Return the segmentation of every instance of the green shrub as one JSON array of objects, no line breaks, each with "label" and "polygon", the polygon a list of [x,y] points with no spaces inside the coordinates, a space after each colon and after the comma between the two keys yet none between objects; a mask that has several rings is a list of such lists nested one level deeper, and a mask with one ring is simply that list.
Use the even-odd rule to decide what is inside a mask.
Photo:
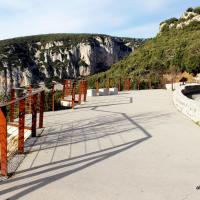
[{"label": "green shrub", "polygon": [[167,23],[168,25],[174,23],[178,21],[178,19],[174,17],[169,19],[168,19],[160,23],[160,25],[164,23]]},{"label": "green shrub", "polygon": [[191,7],[186,10],[188,12],[193,12],[195,10]]},{"label": "green shrub", "polygon": [[197,7],[193,9],[193,13],[194,12],[198,14],[200,14],[200,7]]}]

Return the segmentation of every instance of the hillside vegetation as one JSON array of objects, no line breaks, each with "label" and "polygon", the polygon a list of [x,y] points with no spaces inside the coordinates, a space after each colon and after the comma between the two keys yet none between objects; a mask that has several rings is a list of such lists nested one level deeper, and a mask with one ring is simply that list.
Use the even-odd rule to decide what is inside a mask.
[{"label": "hillside vegetation", "polygon": [[176,73],[186,71],[195,75],[200,72],[200,8],[189,8],[180,19],[172,18],[161,23],[160,32],[156,37],[149,40],[143,45],[134,52],[124,59],[113,65],[112,65],[111,69],[106,72],[95,75],[90,77],[89,80],[91,87],[93,86],[95,80],[99,78],[102,79],[108,77],[112,78],[117,79],[125,77],[129,77],[133,79],[141,79],[146,80],[150,79],[154,83],[161,82],[162,80],[163,74],[170,73]]}]

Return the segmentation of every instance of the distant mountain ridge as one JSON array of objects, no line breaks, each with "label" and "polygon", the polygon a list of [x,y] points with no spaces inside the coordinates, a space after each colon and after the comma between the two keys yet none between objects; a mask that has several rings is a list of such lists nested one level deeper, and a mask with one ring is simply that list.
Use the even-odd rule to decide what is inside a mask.
[{"label": "distant mountain ridge", "polygon": [[111,65],[117,62],[128,55],[145,41],[142,39],[138,39],[114,37],[108,35],[94,34],[48,34],[46,35],[40,35],[16,38],[0,41],[0,84],[2,85],[4,80],[3,79],[5,71],[5,67],[7,67],[7,77],[9,85],[26,85],[34,83],[44,82],[47,83],[53,81],[62,82],[63,79],[70,78],[76,78],[93,74],[109,69]]}]

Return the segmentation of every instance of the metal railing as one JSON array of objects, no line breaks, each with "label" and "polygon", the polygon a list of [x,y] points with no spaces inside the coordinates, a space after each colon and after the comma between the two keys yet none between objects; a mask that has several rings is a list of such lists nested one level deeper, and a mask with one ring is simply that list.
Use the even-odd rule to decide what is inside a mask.
[{"label": "metal railing", "polygon": [[[24,147],[25,133],[27,130],[31,132],[31,137],[36,137],[37,119],[37,112],[39,112],[38,128],[43,128],[44,109],[44,105],[45,93],[44,89],[40,89],[34,90],[23,96],[15,98],[16,89],[11,89],[10,101],[6,102],[0,104],[0,156],[1,154],[0,161],[1,175],[6,177],[8,170],[7,168],[9,156],[16,153],[20,154],[24,153]],[[13,127],[15,132],[17,132],[17,140],[16,149],[12,149],[13,153],[9,148],[9,142],[8,138],[9,134],[11,135],[10,131],[13,131]]]},{"label": "metal railing", "polygon": [[94,84],[96,89],[98,94],[98,92],[100,87],[107,88],[115,87],[118,88],[118,91],[122,91],[137,90],[145,89],[160,88],[164,88],[165,83],[164,82],[158,82],[156,86],[155,87],[155,83],[153,84],[151,80],[152,79],[147,80],[145,79],[141,79],[121,78],[111,78],[103,79],[103,80],[99,78],[100,79],[96,79]]},{"label": "metal railing", "polygon": [[[44,85],[31,85],[21,88],[12,88],[9,93],[7,102],[0,103],[0,171],[0,175],[7,176],[8,172],[8,161],[16,154],[24,154],[24,142],[30,135],[33,137],[36,137],[36,128],[43,128],[43,121],[44,117],[45,105],[46,103],[51,109],[51,111],[55,111],[55,96],[56,92],[54,83],[47,86],[50,88],[46,91],[45,90]],[[63,85],[62,92],[59,97],[59,100],[71,102],[72,106],[73,109],[76,103],[80,105],[82,101],[86,101],[87,91],[87,81],[83,80],[65,80]],[[13,142],[9,140],[10,136],[13,134],[13,130],[15,132],[14,145],[15,148],[13,148]],[[29,131],[29,136],[25,134]]]},{"label": "metal railing", "polygon": [[[87,81],[85,80],[78,80],[80,81],[72,80],[65,80],[63,85],[62,96],[62,101],[66,101],[71,103],[72,110],[73,108],[74,110],[75,103],[78,103],[80,105],[82,101],[86,102],[87,92]],[[76,99],[76,93],[78,93],[78,99]]]}]

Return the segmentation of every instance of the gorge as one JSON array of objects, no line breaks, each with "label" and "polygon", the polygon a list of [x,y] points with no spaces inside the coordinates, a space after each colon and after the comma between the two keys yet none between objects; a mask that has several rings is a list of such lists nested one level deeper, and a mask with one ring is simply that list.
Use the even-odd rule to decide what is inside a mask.
[{"label": "gorge", "polygon": [[54,81],[59,82],[67,78],[76,78],[83,77],[100,72],[105,71],[111,67],[111,65],[117,62],[128,55],[145,41],[141,39],[122,38],[96,34],[50,34],[46,35],[31,36],[0,41],[0,85],[4,85],[4,77],[7,76],[8,85],[20,86],[32,84],[36,84],[42,82],[46,83]]}]

